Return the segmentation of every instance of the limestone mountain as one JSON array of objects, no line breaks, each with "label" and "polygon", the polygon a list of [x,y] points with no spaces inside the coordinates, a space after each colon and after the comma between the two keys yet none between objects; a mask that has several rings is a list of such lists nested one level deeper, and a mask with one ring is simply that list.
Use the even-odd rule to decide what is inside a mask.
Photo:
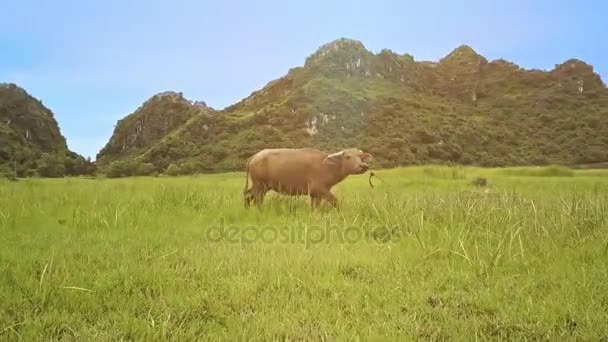
[{"label": "limestone mountain", "polygon": [[208,109],[204,102],[192,102],[185,99],[181,93],[167,91],[153,96],[134,112],[117,122],[112,136],[110,140],[97,155],[97,160],[102,163],[108,159],[113,160],[136,155],[142,153],[166,136],[175,129],[187,122],[191,117],[200,112]]},{"label": "limestone mountain", "polygon": [[89,174],[93,172],[94,166],[90,161],[86,161],[83,157],[69,150],[52,112],[39,100],[33,97],[23,89],[14,84],[2,83],[0,87],[0,174],[21,176],[32,175],[39,173],[44,176],[55,176]]},{"label": "limestone mountain", "polygon": [[[130,160],[153,165],[155,171],[162,172],[171,164],[183,165],[185,172],[242,170],[247,157],[261,148],[283,146],[312,146],[330,151],[350,146],[364,148],[376,156],[377,165],[385,167],[425,163],[454,163],[493,166],[554,163],[569,164],[608,161],[608,90],[593,68],[582,61],[572,59],[558,65],[551,71],[527,70],[505,60],[489,61],[468,46],[461,46],[437,62],[417,61],[410,54],[398,54],[387,49],[374,53],[367,50],[360,41],[339,39],[323,46],[306,58],[303,66],[296,67],[239,102],[222,110],[193,110],[193,104],[184,107],[181,113],[188,118],[179,126],[155,136],[152,143],[142,143],[128,153]],[[104,158],[105,165],[116,159]]]}]

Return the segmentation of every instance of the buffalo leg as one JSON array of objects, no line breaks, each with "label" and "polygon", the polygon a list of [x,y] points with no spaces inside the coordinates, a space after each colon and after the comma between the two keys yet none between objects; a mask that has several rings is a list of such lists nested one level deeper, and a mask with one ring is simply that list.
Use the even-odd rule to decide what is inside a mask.
[{"label": "buffalo leg", "polygon": [[310,195],[311,203],[311,207],[314,209],[318,208],[320,204],[322,199],[320,196],[316,195]]},{"label": "buffalo leg", "polygon": [[260,187],[258,188],[254,188],[253,191],[253,200],[255,205],[259,207],[260,206],[264,203],[263,202],[267,189],[265,188]]},{"label": "buffalo leg", "polygon": [[255,206],[260,206],[263,202],[264,197],[267,191],[266,185],[258,184],[254,184],[250,189],[245,190],[244,195],[245,208],[249,208],[253,200]]},{"label": "buffalo leg", "polygon": [[330,204],[331,204],[333,208],[338,208],[337,198],[329,191],[325,191],[323,194],[323,198]]},{"label": "buffalo leg", "polygon": [[250,206],[250,204],[254,197],[251,190],[249,189],[245,191],[244,196],[245,208],[249,208]]}]

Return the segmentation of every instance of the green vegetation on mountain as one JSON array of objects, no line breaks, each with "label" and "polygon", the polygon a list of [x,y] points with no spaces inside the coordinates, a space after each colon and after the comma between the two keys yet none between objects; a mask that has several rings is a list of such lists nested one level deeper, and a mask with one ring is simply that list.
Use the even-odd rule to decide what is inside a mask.
[{"label": "green vegetation on mountain", "polygon": [[219,111],[191,103],[180,96],[155,96],[137,111],[119,122],[109,143],[98,155],[99,164],[109,173],[114,169],[126,169],[123,175],[134,174],[145,162],[148,171],[162,173],[173,163],[171,172],[179,174],[243,169],[246,158],[259,149],[270,147],[314,146],[328,151],[354,146],[369,150],[376,158],[376,165],[384,167],[430,163],[449,163],[488,166],[564,164],[585,164],[608,161],[608,90],[593,68],[580,60],[569,60],[549,71],[527,70],[504,60],[489,61],[467,46],[461,46],[437,62],[419,62],[409,54],[401,55],[386,49],[375,55],[357,41],[340,39],[323,46],[307,58],[303,66],[291,69],[284,77],[273,81],[236,104]]},{"label": "green vegetation on mountain", "polygon": [[192,103],[185,99],[181,93],[169,92],[165,92],[154,96],[146,102],[133,113],[118,121],[113,135],[108,143],[100,152],[98,158],[103,161],[104,157],[110,156],[115,159],[125,156],[136,155],[142,153],[152,145],[156,143],[176,128],[183,124],[190,118],[197,113],[198,108],[206,108],[206,106]]},{"label": "green vegetation on mountain", "polygon": [[78,175],[91,174],[95,172],[95,165],[90,161],[68,149],[65,138],[61,134],[53,113],[38,100],[33,97],[21,88],[13,84],[0,84],[0,176],[22,177],[39,175],[45,177],[61,177],[65,175]]}]

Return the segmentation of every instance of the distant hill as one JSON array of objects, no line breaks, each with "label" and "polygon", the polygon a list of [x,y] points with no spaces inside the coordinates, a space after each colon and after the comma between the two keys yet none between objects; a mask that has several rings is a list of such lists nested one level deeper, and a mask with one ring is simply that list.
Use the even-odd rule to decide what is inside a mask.
[{"label": "distant hill", "polygon": [[66,175],[75,175],[90,174],[94,172],[95,165],[81,156],[69,150],[52,112],[23,89],[14,84],[2,83],[0,87],[0,175],[16,176],[21,177],[37,175],[52,177],[60,177]]},{"label": "distant hill", "polygon": [[97,159],[103,161],[107,159],[118,159],[143,153],[152,146],[161,140],[174,130],[187,122],[193,116],[208,109],[204,103],[193,103],[185,99],[182,94],[169,91],[154,96],[147,101],[133,113],[118,121],[111,139],[99,153]]},{"label": "distant hill", "polygon": [[417,61],[410,54],[401,55],[385,49],[376,54],[367,50],[360,41],[339,39],[322,46],[306,59],[303,66],[291,69],[284,77],[275,80],[236,104],[221,110],[214,110],[203,104],[196,104],[175,93],[156,95],[135,112],[117,123],[113,136],[98,156],[99,165],[109,170],[114,161],[124,175],[144,164],[142,172],[165,172],[173,163],[172,172],[181,173],[242,170],[247,156],[265,147],[313,146],[329,151],[355,146],[367,150],[376,157],[376,165],[384,167],[428,163],[453,163],[492,166],[560,164],[586,164],[608,161],[608,90],[591,66],[580,60],[567,60],[550,71],[526,70],[506,60],[489,61],[467,46],[461,46],[437,62]]}]

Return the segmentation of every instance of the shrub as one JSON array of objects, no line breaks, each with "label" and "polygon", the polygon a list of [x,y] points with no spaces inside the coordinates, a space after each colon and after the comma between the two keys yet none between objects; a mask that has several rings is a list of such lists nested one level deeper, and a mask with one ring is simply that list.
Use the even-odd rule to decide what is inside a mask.
[{"label": "shrub", "polygon": [[188,161],[188,162],[181,164],[179,168],[179,171],[181,175],[189,175],[194,174],[198,172],[203,168],[200,162],[194,161]]},{"label": "shrub", "polygon": [[551,166],[545,167],[539,172],[539,176],[557,177],[561,177],[568,176],[566,177],[574,176],[574,171],[567,167],[563,166],[557,166],[553,165]]},{"label": "shrub", "polygon": [[0,165],[0,180],[4,178],[5,179],[12,181],[16,181],[17,179],[13,171],[6,167],[3,167],[3,165]]},{"label": "shrub", "polygon": [[155,170],[155,168],[153,164],[149,163],[141,163],[135,168],[134,175],[141,176],[145,176],[154,174]]},{"label": "shrub", "polygon": [[168,175],[172,176],[176,176],[180,174],[180,170],[178,166],[174,164],[170,164],[167,168],[165,172]]},{"label": "shrub", "polygon": [[519,176],[542,177],[569,177],[574,176],[574,171],[569,168],[564,166],[552,165],[553,166],[539,167],[528,167],[514,168],[501,170],[501,174],[508,176]]},{"label": "shrub", "polygon": [[485,187],[488,185],[488,181],[486,178],[482,177],[476,177],[471,183],[472,185],[480,187]]},{"label": "shrub", "polygon": [[33,177],[37,177],[38,175],[38,171],[35,169],[29,169],[25,171],[25,176],[30,178]]}]

